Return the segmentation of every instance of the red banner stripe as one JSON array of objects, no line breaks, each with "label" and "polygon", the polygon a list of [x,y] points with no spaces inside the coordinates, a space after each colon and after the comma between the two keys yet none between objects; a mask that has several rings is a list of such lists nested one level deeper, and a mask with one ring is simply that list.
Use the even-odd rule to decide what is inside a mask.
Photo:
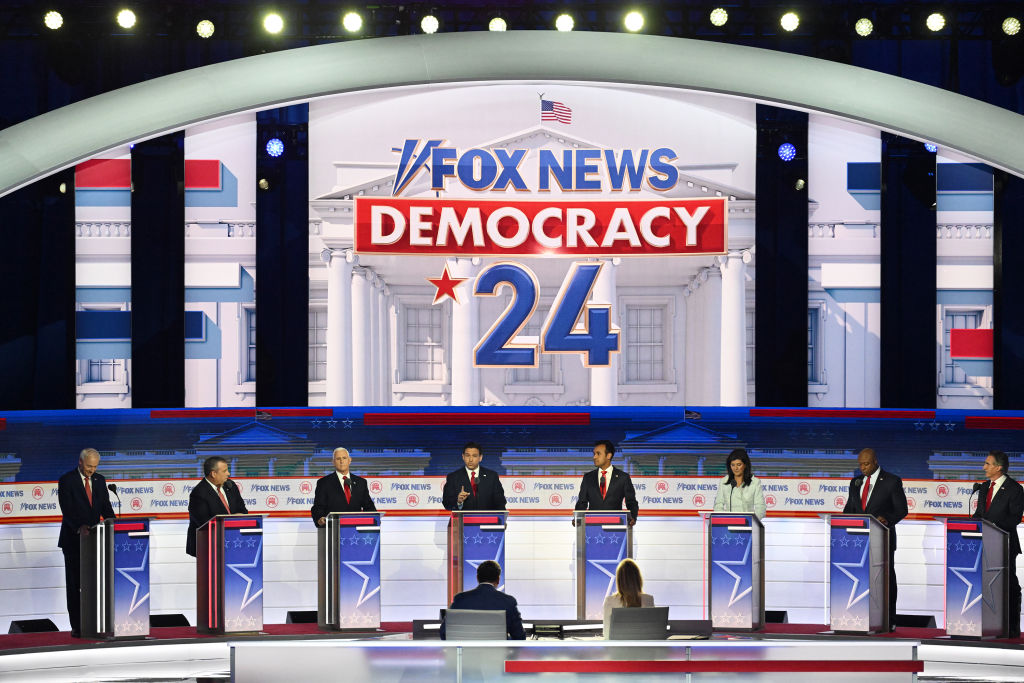
[{"label": "red banner stripe", "polygon": [[237,408],[233,409],[162,409],[150,411],[150,419],[168,418],[187,419],[217,417],[231,417],[252,418],[258,415],[266,415],[274,417],[333,417],[333,408],[274,408],[268,409]]},{"label": "red banner stripe", "polygon": [[957,531],[977,531],[979,526],[978,523],[952,522],[947,522],[947,529]]},{"label": "red banner stripe", "polygon": [[864,528],[866,525],[866,520],[858,519],[851,519],[837,518],[833,517],[831,520],[831,526],[844,527],[857,527]]},{"label": "red banner stripe", "polygon": [[621,524],[626,523],[622,517],[614,516],[585,516],[585,524]]},{"label": "red banner stripe", "polygon": [[223,522],[225,528],[259,528],[259,523],[257,520],[235,519],[228,519]]},{"label": "red banner stripe", "polygon": [[4,430],[6,427],[6,418],[0,417],[0,430]]},{"label": "red banner stripe", "polygon": [[365,413],[363,419],[365,426],[421,426],[444,425],[484,425],[493,426],[516,425],[562,425],[585,426],[590,425],[590,414],[578,412],[513,413],[509,412],[466,413],[420,413]]},{"label": "red banner stripe", "polygon": [[602,661],[580,660],[521,660],[505,662],[505,673],[704,673],[742,673],[777,672],[823,673],[834,672],[897,673],[919,673],[924,671],[924,661],[900,660],[716,660],[693,661],[639,660],[608,660]]},{"label": "red banner stripe", "polygon": [[462,522],[470,524],[498,524],[502,522],[498,517],[492,516],[475,516],[471,517],[464,517]]},{"label": "red banner stripe", "polygon": [[221,190],[220,160],[192,159],[186,159],[184,169],[185,190]]},{"label": "red banner stripe", "polygon": [[993,329],[950,329],[950,354],[952,359],[986,359],[991,360],[993,356]]},{"label": "red banner stripe", "polygon": [[800,417],[823,418],[865,419],[935,419],[935,410],[901,410],[821,409],[751,408],[749,412],[751,417]]},{"label": "red banner stripe", "polygon": [[730,525],[747,524],[751,523],[750,519],[746,518],[730,517],[711,517],[711,521],[713,525]]},{"label": "red banner stripe", "polygon": [[[75,189],[99,189],[126,190],[131,188],[131,159],[91,159],[77,165],[75,171]],[[219,160],[199,159],[186,159],[184,163],[184,172],[185,190],[221,190],[221,164]]]},{"label": "red banner stripe", "polygon": [[968,429],[1000,429],[1017,430],[1024,429],[1024,417],[973,416],[967,416],[965,419],[965,427]]},{"label": "red banner stripe", "polygon": [[115,523],[114,528],[115,531],[145,531],[145,524],[138,522],[133,523]]},{"label": "red banner stripe", "polygon": [[357,518],[343,517],[339,519],[339,524],[343,526],[368,525],[375,524],[379,521],[375,518],[369,517],[359,517]]}]

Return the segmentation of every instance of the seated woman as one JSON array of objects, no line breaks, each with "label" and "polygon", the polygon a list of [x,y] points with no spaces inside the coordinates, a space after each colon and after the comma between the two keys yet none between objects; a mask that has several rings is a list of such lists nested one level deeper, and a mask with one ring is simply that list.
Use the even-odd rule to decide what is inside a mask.
[{"label": "seated woman", "polygon": [[654,607],[654,601],[652,596],[642,592],[643,580],[638,565],[632,559],[626,558],[619,563],[616,573],[616,592],[606,598],[603,605],[603,630],[604,638],[608,640],[611,615],[612,609],[619,607]]},{"label": "seated woman", "polygon": [[739,448],[732,451],[726,460],[726,476],[719,482],[714,505],[714,512],[737,512],[754,513],[759,519],[763,519],[766,513],[766,507],[761,481],[752,475],[751,463],[745,449]]}]

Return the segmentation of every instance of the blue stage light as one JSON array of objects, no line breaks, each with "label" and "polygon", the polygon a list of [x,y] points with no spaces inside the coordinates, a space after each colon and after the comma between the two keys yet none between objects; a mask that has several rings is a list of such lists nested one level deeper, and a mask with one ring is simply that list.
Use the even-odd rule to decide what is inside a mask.
[{"label": "blue stage light", "polygon": [[937,147],[938,146],[933,143],[924,143],[924,146],[927,151],[931,153],[936,153],[937,151]]},{"label": "blue stage light", "polygon": [[265,148],[268,155],[275,158],[281,156],[284,152],[284,143],[278,138],[271,138],[266,144]]},{"label": "blue stage light", "polygon": [[778,155],[781,160],[788,162],[792,160],[796,157],[797,151],[794,145],[787,142],[779,146],[778,151]]}]

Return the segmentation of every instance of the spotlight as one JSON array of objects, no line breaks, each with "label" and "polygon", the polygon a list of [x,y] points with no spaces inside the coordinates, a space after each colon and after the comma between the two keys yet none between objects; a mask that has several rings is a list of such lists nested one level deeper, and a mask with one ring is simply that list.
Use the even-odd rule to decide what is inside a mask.
[{"label": "spotlight", "polygon": [[937,153],[937,146],[933,143],[924,143],[924,148],[930,153]]},{"label": "spotlight", "polygon": [[1001,27],[1004,34],[1011,36],[1016,35],[1021,31],[1021,20],[1015,17],[1007,17],[1002,23]]},{"label": "spotlight", "polygon": [[[63,17],[58,11],[48,11],[44,16],[44,25],[51,30],[59,29],[63,24]],[[1004,26],[1005,28],[1005,21]]]},{"label": "spotlight", "polygon": [[711,24],[717,27],[724,26],[728,20],[728,14],[727,10],[721,7],[717,7],[711,11],[709,19]]},{"label": "spotlight", "polygon": [[624,18],[624,26],[627,31],[634,32],[640,31],[644,25],[644,17],[639,11],[629,11]]},{"label": "spotlight", "polygon": [[800,21],[799,15],[795,12],[790,11],[782,15],[780,19],[780,25],[786,32],[792,32],[798,28]]},{"label": "spotlight", "polygon": [[777,153],[780,159],[785,162],[791,161],[796,157],[797,151],[793,144],[786,142],[779,146]]},{"label": "spotlight", "polygon": [[353,33],[358,32],[362,28],[363,22],[361,15],[355,12],[346,12],[342,19],[342,24],[346,31]]},{"label": "spotlight", "polygon": [[264,191],[269,190],[270,184],[268,180],[264,178],[259,179],[257,184],[259,189]]},{"label": "spotlight", "polygon": [[558,31],[563,32],[573,31],[574,27],[574,20],[572,16],[568,14],[560,14],[555,21],[555,26]]},{"label": "spotlight", "polygon": [[946,20],[943,14],[939,13],[931,13],[926,20],[926,27],[933,32],[937,32],[943,29],[946,24]]},{"label": "spotlight", "polygon": [[283,18],[279,14],[273,13],[265,15],[263,22],[263,27],[268,33],[277,34],[283,30],[284,24]]},{"label": "spotlight", "polygon": [[488,31],[494,31],[499,32],[507,30],[507,23],[503,18],[499,17],[495,17],[490,20],[488,27]]},{"label": "spotlight", "polygon": [[857,34],[862,37],[868,37],[873,31],[873,22],[868,18],[864,17],[857,20],[854,27]]},{"label": "spotlight", "polygon": [[58,185],[58,190],[60,194],[66,194],[67,192],[67,184],[62,182]]},{"label": "spotlight", "polygon": [[435,34],[439,28],[439,21],[434,15],[426,15],[421,19],[420,26],[424,34]]},{"label": "spotlight", "polygon": [[215,28],[213,22],[209,20],[201,20],[196,27],[196,31],[199,36],[200,37],[205,39],[213,36]]},{"label": "spotlight", "polygon": [[797,179],[794,184],[794,188],[798,191],[802,191],[806,186],[806,181],[803,179]]},{"label": "spotlight", "polygon": [[281,156],[284,152],[285,149],[284,144],[280,139],[275,137],[268,140],[265,147],[266,153],[270,156],[275,158]]},{"label": "spotlight", "polygon": [[118,13],[116,17],[117,24],[122,28],[129,29],[135,26],[136,22],[136,15],[131,9],[121,9]]}]

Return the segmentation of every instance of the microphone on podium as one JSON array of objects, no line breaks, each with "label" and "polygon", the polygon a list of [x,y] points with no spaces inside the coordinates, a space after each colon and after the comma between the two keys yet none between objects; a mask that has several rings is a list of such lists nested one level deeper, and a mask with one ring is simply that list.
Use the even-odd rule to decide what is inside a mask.
[{"label": "microphone on podium", "polygon": [[[973,485],[971,494],[969,496],[967,507],[968,514],[971,514],[971,509],[970,505],[971,501],[971,498],[983,488],[984,484],[983,482],[975,482]],[[979,503],[980,506],[980,500]]]},{"label": "microphone on podium", "polygon": [[114,494],[117,499],[118,505],[118,514],[120,517],[121,509],[121,502],[117,490],[116,484],[112,483],[107,484],[107,488],[110,492]]}]

